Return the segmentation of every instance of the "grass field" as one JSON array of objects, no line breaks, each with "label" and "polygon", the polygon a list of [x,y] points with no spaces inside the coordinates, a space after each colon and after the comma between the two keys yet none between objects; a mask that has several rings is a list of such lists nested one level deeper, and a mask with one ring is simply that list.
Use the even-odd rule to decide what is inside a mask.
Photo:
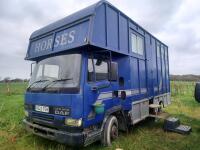
[{"label": "grass field", "polygon": [[[192,126],[193,130],[191,134],[186,136],[174,133],[168,133],[163,131],[162,128],[163,122],[161,121],[156,122],[144,121],[135,126],[131,129],[129,134],[121,133],[119,138],[114,142],[112,147],[102,147],[99,143],[95,143],[85,148],[91,150],[93,149],[98,150],[104,149],[113,150],[117,148],[121,148],[125,150],[200,150],[200,105],[194,100],[193,95],[194,87],[194,83],[190,82],[171,82],[172,100],[172,104],[164,110],[172,115],[180,118],[182,123]],[[0,149],[3,150],[27,149],[31,150],[35,149],[42,150],[49,150],[58,149],[62,150],[67,149],[72,149],[72,148],[41,138],[26,132],[22,125],[22,120],[24,115],[23,104],[23,94],[27,85],[20,83],[13,83],[9,85],[10,91],[8,92],[6,84],[0,83]]]}]

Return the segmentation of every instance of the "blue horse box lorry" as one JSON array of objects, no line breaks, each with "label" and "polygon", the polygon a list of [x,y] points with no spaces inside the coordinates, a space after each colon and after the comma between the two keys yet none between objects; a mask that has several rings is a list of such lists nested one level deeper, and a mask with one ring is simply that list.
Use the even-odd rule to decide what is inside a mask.
[{"label": "blue horse box lorry", "polygon": [[23,122],[27,130],[39,136],[65,144],[75,146],[86,146],[96,141],[100,141],[105,145],[111,145],[112,140],[117,139],[119,130],[126,131],[129,127],[150,116],[149,104],[155,104],[167,106],[170,102],[169,62],[168,57],[168,47],[108,2],[106,1],[101,1],[34,32],[31,36],[26,58],[26,60],[35,61],[35,66],[32,73],[29,85],[25,94],[25,117]]}]

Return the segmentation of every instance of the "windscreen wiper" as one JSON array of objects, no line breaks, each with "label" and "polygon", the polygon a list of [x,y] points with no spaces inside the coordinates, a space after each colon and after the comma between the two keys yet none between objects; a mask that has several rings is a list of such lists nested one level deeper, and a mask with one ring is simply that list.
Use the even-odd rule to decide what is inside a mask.
[{"label": "windscreen wiper", "polygon": [[45,79],[47,80],[38,80],[29,85],[27,89],[28,90],[36,83],[48,81],[50,80]]},{"label": "windscreen wiper", "polygon": [[73,80],[73,78],[66,78],[62,79],[57,79],[52,81],[41,89],[44,90],[50,85],[53,83],[55,83],[61,81]]},{"label": "windscreen wiper", "polygon": [[74,78],[64,78],[62,79],[57,79],[52,81],[52,82],[63,81],[72,80]]}]

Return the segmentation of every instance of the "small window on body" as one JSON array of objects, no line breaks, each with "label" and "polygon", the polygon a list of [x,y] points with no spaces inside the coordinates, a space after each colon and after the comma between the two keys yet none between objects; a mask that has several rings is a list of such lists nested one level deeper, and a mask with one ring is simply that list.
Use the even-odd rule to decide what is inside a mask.
[{"label": "small window on body", "polygon": [[131,33],[131,48],[132,52],[137,54],[142,55],[144,54],[144,39],[140,36],[133,33]]},{"label": "small window on body", "polygon": [[164,48],[162,44],[161,46],[161,54],[163,60],[164,58]]},{"label": "small window on body", "polygon": [[137,50],[137,36],[136,35],[132,33],[131,36],[131,48],[132,52],[137,53],[138,53]]},{"label": "small window on body", "polygon": [[144,45],[143,38],[142,38],[139,36],[137,36],[137,44],[138,54],[143,55],[144,51]]},{"label": "small window on body", "polygon": [[160,57],[160,47],[157,43],[157,57]]},{"label": "small window on body", "polygon": [[167,62],[168,58],[168,52],[166,46],[165,48],[165,59]]}]

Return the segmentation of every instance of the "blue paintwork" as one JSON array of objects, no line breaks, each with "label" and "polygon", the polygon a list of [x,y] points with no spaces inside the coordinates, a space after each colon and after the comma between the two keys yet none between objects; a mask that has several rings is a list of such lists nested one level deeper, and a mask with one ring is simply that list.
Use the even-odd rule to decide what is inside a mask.
[{"label": "blue paintwork", "polygon": [[[168,47],[120,11],[108,2],[104,1],[101,1],[93,5],[41,29],[33,33],[30,38],[30,42],[26,57],[27,60],[34,60],[36,61],[46,57],[53,56],[59,52],[68,53],[73,52],[77,50],[81,51],[83,58],[81,80],[81,91],[77,94],[61,94],[39,93],[26,93],[25,100],[26,103],[56,106],[64,106],[72,108],[72,114],[68,117],[77,118],[83,118],[83,128],[101,122],[104,118],[104,114],[99,114],[90,120],[88,117],[93,110],[92,104],[96,102],[99,95],[102,92],[118,90],[128,90],[126,89],[138,90],[138,93],[132,96],[127,96],[127,100],[122,100],[118,98],[113,98],[107,99],[103,102],[105,105],[105,111],[115,106],[121,106],[125,110],[131,110],[131,102],[147,98],[151,98],[157,95],[170,92],[169,75]],[[87,83],[87,68],[88,50],[93,51],[102,49],[112,51],[113,56],[112,60],[118,63],[118,70],[119,77],[124,77],[125,84],[123,88],[119,86],[118,82],[111,82],[109,87],[101,89],[95,92],[91,90],[92,86],[95,85],[109,84],[108,80],[95,83]],[[144,44],[145,52],[143,56],[135,54],[130,49],[131,45],[130,34],[135,33],[144,38]],[[62,46],[55,47],[55,41],[56,37],[64,33],[68,33],[75,30],[76,32],[73,42]],[[42,51],[37,51],[35,48],[37,44],[48,40],[52,40],[52,46]],[[157,50],[156,51],[157,45],[163,46],[164,50],[162,53],[160,50],[161,57],[158,57]]]},{"label": "blue paintwork", "polygon": [[29,104],[36,105],[53,106],[64,106],[68,108],[74,108],[70,110],[72,111],[71,112],[69,117],[76,118],[78,118],[77,119],[82,117],[83,107],[83,98],[82,94],[66,94],[42,93],[26,93],[25,95],[26,103]]},{"label": "blue paintwork", "polygon": [[[27,56],[31,58],[47,55],[54,53],[57,53],[67,49],[71,49],[75,47],[85,45],[85,38],[87,35],[88,28],[89,22],[88,20],[85,21],[75,26],[70,27],[62,30],[58,30],[57,32],[52,33],[49,35],[42,38],[40,38],[37,40],[31,40],[28,51]],[[66,33],[69,35],[70,32],[73,32],[74,38],[73,42],[67,43],[62,45],[61,43],[60,45],[61,40],[61,36]],[[41,45],[38,50],[37,46],[39,44]],[[57,44],[56,39],[58,39],[59,43],[60,44]],[[68,36],[68,40],[71,40],[70,36],[69,38]],[[50,44],[51,45],[47,46],[49,44],[48,41],[50,41]]]}]

